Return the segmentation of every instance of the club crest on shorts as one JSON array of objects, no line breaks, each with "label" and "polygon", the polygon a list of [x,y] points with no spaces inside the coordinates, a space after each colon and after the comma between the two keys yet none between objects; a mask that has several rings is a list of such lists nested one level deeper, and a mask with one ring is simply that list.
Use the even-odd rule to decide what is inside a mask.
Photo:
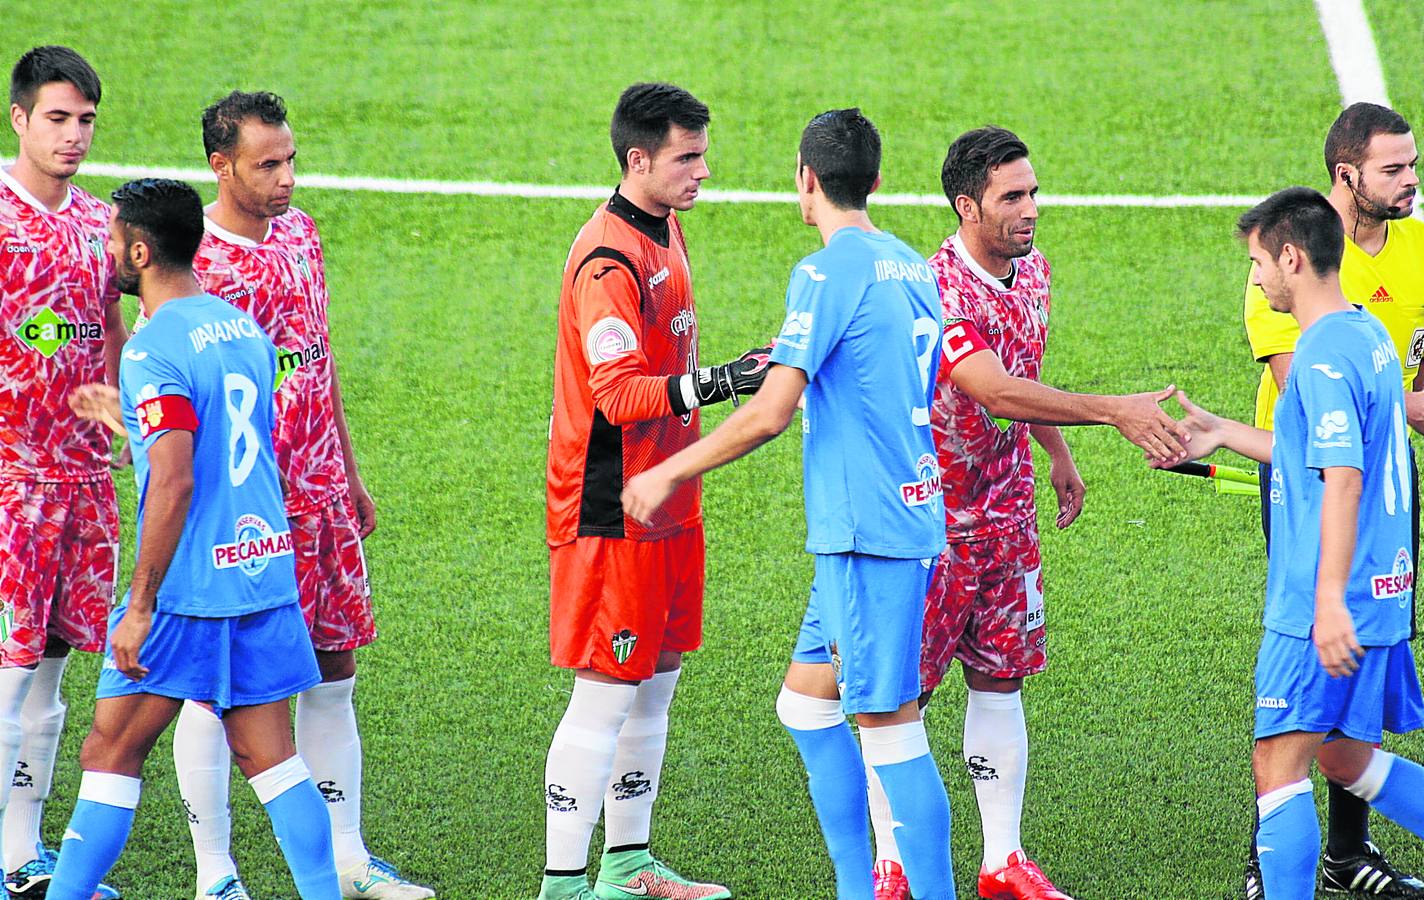
[{"label": "club crest on shorts", "polygon": [[835,679],[838,683],[842,681],[842,659],[839,653],[837,642],[832,641],[829,647],[831,663]]},{"label": "club crest on shorts", "polygon": [[14,630],[14,623],[15,609],[13,603],[6,603],[0,610],[0,643],[8,642]]},{"label": "club crest on shorts", "polygon": [[624,629],[614,633],[611,638],[611,646],[614,657],[618,664],[624,664],[634,651],[638,638],[639,637],[628,629]]}]

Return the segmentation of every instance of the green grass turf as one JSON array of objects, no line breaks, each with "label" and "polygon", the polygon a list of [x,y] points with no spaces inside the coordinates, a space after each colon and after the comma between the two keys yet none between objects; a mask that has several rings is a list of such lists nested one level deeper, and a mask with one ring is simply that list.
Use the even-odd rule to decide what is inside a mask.
[{"label": "green grass turf", "polygon": [[[1031,143],[1044,191],[1265,192],[1286,183],[1319,184],[1319,143],[1339,100],[1311,3],[1094,3],[990,4],[842,5],[807,19],[774,4],[582,5],[228,4],[221,13],[171,1],[135,7],[105,0],[61,21],[37,5],[9,10],[0,59],[43,41],[72,41],[95,60],[108,82],[95,160],[196,165],[198,109],[231,86],[274,88],[288,96],[305,167],[317,172],[612,184],[605,123],[616,91],[636,77],[678,78],[712,104],[715,185],[787,190],[794,137],[809,114],[838,103],[861,103],[886,134],[886,190],[934,191],[944,144],[957,131],[992,119],[1019,129]],[[297,201],[320,221],[328,248],[335,352],[365,477],[380,506],[380,528],[368,543],[382,639],[361,654],[360,710],[367,756],[366,831],[370,846],[453,899],[532,897],[542,861],[541,775],[546,744],[564,707],[568,678],[547,666],[542,484],[559,270],[589,202],[381,196],[302,190]],[[1201,481],[1145,471],[1135,450],[1104,428],[1069,433],[1089,490],[1082,520],[1056,533],[1047,499],[1043,519],[1052,667],[1026,689],[1034,752],[1024,841],[1057,881],[1081,898],[1233,897],[1250,823],[1250,678],[1265,571],[1253,501],[1216,495]],[[771,707],[809,584],[800,494],[799,438],[793,433],[706,480],[708,588],[705,650],[689,658],[676,710],[656,834],[658,851],[686,873],[728,881],[742,898],[831,897],[833,887],[795,753]],[[1055,311],[1045,379],[1079,391],[1149,390],[1174,380],[1219,412],[1248,417],[1256,376],[1239,323],[1245,257],[1230,235],[1234,210],[1046,210],[1040,240],[1055,266]],[[818,241],[789,208],[703,205],[686,216],[706,361],[724,360],[776,331],[787,273]],[[114,879],[133,898],[180,898],[191,890],[190,850],[165,739],[148,767],[148,792]],[[928,723],[955,805],[954,849],[961,892],[971,892],[978,855],[977,815],[958,757],[963,690],[951,677]],[[234,785],[235,847],[255,897],[294,896],[262,813],[241,783]],[[45,834],[57,844],[77,786],[75,754],[90,716],[97,660],[79,658],[69,674],[70,725]],[[1416,115],[1417,14],[1402,3],[1371,3],[1396,103]],[[876,220],[928,254],[950,229],[943,210],[882,209]],[[1384,823],[1376,834],[1401,864],[1424,869],[1420,844]],[[133,488],[126,472],[117,479],[131,517]],[[1419,739],[1390,744],[1419,757]],[[115,182],[83,179],[100,194]]]}]

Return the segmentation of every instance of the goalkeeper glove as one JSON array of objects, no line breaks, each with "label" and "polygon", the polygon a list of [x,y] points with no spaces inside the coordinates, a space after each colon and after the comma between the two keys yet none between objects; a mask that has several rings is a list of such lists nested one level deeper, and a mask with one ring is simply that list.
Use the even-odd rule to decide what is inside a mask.
[{"label": "goalkeeper glove", "polygon": [[684,415],[691,409],[731,399],[734,406],[738,405],[738,395],[754,394],[761,386],[770,363],[771,346],[750,350],[728,364],[700,368],[694,372],[679,376],[671,376],[669,380],[669,395],[675,414]]}]

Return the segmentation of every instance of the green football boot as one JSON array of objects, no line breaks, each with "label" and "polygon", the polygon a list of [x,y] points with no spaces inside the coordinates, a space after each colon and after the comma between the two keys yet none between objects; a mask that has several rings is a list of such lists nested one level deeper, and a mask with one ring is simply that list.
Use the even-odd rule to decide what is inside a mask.
[{"label": "green football boot", "polygon": [[690,881],[656,859],[645,848],[604,854],[593,892],[597,900],[629,900],[633,898],[661,898],[665,900],[724,900],[732,897],[730,890],[722,885]]}]

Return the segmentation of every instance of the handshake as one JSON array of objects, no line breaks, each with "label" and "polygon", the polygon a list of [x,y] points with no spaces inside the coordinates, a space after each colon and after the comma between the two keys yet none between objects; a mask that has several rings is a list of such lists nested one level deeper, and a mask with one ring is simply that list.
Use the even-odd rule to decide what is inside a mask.
[{"label": "handshake", "polygon": [[730,399],[735,407],[739,404],[738,396],[754,394],[761,387],[770,364],[770,356],[775,343],[774,339],[768,346],[752,349],[730,362],[722,365],[700,368],[691,373],[673,377],[678,380],[682,398],[695,401],[689,407],[700,407]]}]

